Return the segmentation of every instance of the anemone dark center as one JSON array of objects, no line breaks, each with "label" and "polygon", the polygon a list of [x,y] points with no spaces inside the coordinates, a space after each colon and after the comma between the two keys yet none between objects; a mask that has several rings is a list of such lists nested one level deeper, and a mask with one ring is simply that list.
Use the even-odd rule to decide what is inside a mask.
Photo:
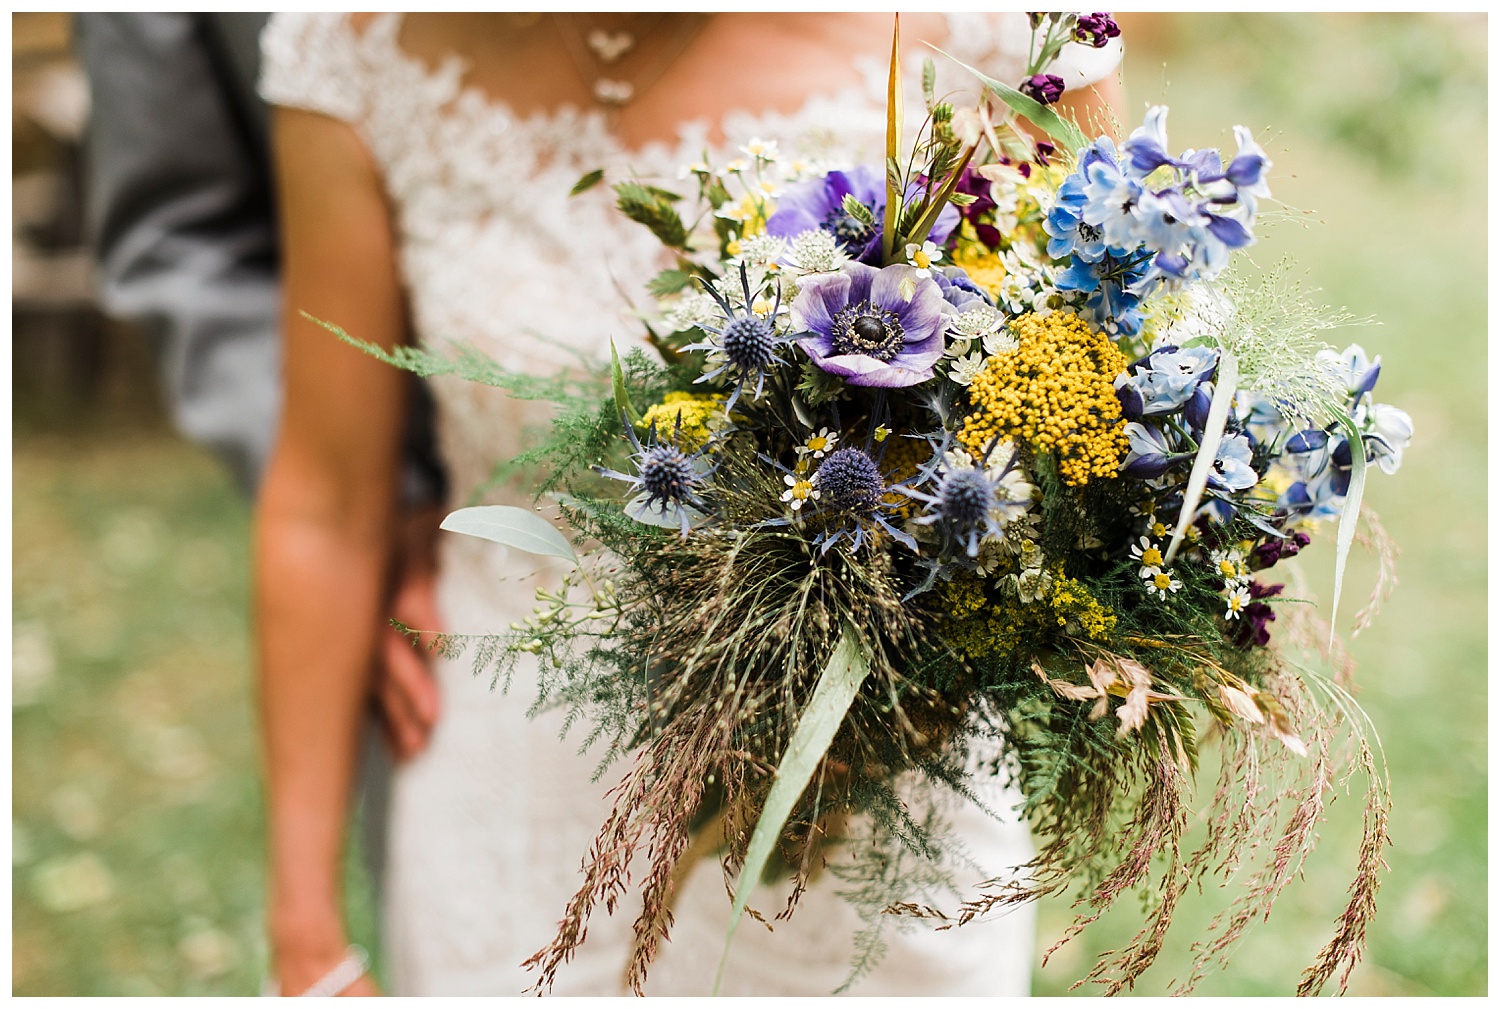
[{"label": "anemone dark center", "polygon": [[862,251],[874,236],[874,227],[861,221],[839,207],[829,212],[821,226],[823,230],[829,232],[846,250],[857,254]]},{"label": "anemone dark center", "polygon": [[866,301],[844,308],[835,315],[832,326],[832,348],[835,355],[862,354],[887,363],[900,352],[904,344],[904,331],[897,314],[875,307]]},{"label": "anemone dark center", "polygon": [[866,514],[874,510],[885,490],[885,482],[874,460],[865,452],[856,448],[843,448],[830,453],[824,460],[815,474],[815,481],[826,502],[835,509]]},{"label": "anemone dark center", "polygon": [[652,501],[665,501],[682,502],[689,496],[694,476],[692,466],[685,454],[673,446],[659,445],[646,450],[640,465],[639,474],[640,485]]},{"label": "anemone dark center", "polygon": [[940,486],[938,494],[938,509],[944,520],[960,531],[967,531],[978,527],[985,521],[992,502],[993,493],[991,483],[985,474],[976,469],[956,469],[948,473]]},{"label": "anemone dark center", "polygon": [[730,363],[742,369],[756,372],[765,370],[773,360],[775,345],[775,334],[772,325],[767,319],[753,313],[734,317],[722,329],[721,343],[725,356]]}]

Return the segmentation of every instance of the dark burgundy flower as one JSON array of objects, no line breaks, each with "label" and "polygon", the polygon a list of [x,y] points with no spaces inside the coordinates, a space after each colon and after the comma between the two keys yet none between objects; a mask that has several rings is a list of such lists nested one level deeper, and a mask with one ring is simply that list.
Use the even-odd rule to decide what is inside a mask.
[{"label": "dark burgundy flower", "polygon": [[1120,28],[1108,12],[1096,12],[1091,14],[1080,15],[1073,29],[1073,37],[1076,41],[1097,48],[1103,48],[1111,39],[1120,36]]},{"label": "dark burgundy flower", "polygon": [[1065,88],[1065,83],[1061,77],[1050,74],[1036,74],[1025,80],[1021,85],[1019,91],[1043,105],[1052,105],[1063,95]]},{"label": "dark burgundy flower", "polygon": [[1270,640],[1268,624],[1275,620],[1275,613],[1269,605],[1260,601],[1280,594],[1285,585],[1266,585],[1251,580],[1248,586],[1250,596],[1254,601],[1244,607],[1232,631],[1235,643],[1241,647],[1266,646]]},{"label": "dark burgundy flower", "polygon": [[1259,545],[1252,550],[1250,558],[1250,566],[1256,570],[1268,568],[1275,565],[1280,559],[1296,556],[1300,550],[1311,542],[1310,538],[1306,533],[1296,532],[1287,540],[1273,539]]}]

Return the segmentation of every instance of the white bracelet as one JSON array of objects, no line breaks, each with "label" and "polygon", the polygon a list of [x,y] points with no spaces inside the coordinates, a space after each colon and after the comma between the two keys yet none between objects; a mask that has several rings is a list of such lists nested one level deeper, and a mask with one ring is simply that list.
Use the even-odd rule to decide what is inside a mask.
[{"label": "white bracelet", "polygon": [[[340,995],[366,973],[369,967],[368,953],[358,945],[351,945],[340,962],[303,992],[299,997],[330,997]],[[273,997],[280,996],[279,988],[273,980],[268,980],[263,986],[262,994]]]}]

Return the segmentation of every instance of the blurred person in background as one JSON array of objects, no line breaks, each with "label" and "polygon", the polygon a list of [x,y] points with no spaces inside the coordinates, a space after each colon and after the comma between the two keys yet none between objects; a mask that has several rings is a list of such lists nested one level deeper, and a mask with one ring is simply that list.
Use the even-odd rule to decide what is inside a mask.
[{"label": "blurred person in background", "polygon": [[[257,593],[272,838],[271,941],[282,991],[299,992],[340,974],[347,942],[337,874],[359,717],[391,553],[406,387],[402,373],[335,340],[303,311],[378,345],[470,343],[512,370],[549,375],[568,366],[571,351],[594,358],[641,328],[618,292],[642,290],[660,251],[652,237],[614,211],[608,186],[568,195],[580,175],[603,166],[617,179],[638,171],[666,176],[701,155],[728,156],[752,137],[825,138],[827,158],[877,164],[885,129],[883,56],[891,47],[889,14],[327,15],[277,15],[264,35],[263,95],[276,105],[272,134],[282,212],[287,401],[258,509]],[[521,654],[505,697],[463,657],[436,663],[447,707],[425,752],[395,773],[382,913],[391,984],[399,994],[518,994],[534,981],[521,962],[552,939],[558,915],[578,885],[577,864],[606,813],[605,785],[590,782],[596,759],[560,737],[562,711],[525,717],[535,657]],[[887,994],[1028,994],[1035,914],[1030,907],[976,929],[890,935],[890,951],[854,991]],[[857,919],[825,872],[776,931],[743,931],[723,990],[731,994],[825,994],[845,980]],[[529,615],[534,562],[489,544],[453,536],[440,543],[439,606],[445,628],[492,633]],[[500,392],[437,377],[438,437],[458,501],[485,486],[494,464],[513,455],[533,412]],[[690,857],[673,893],[676,926],[647,983],[651,994],[705,992],[719,948],[726,905],[719,871]],[[919,62],[927,39],[1002,80],[1022,75],[1029,41],[1025,16],[912,15],[903,26],[908,62]],[[557,994],[622,994],[632,941],[630,907],[591,921],[589,940],[558,978]],[[977,861],[1000,869],[1031,857],[1025,825],[975,814],[957,826]],[[1079,115],[1102,110],[1120,47],[1082,50],[1067,75]],[[939,93],[970,85],[950,66],[939,66]],[[512,484],[493,497],[526,504],[528,489]]]},{"label": "blurred person in background", "polygon": [[[257,493],[274,438],[281,405],[280,255],[268,145],[269,111],[254,89],[260,66],[260,35],[269,15],[253,13],[85,13],[77,15],[77,43],[91,83],[92,109],[86,136],[86,204],[98,263],[101,300],[109,313],[137,324],[154,338],[162,383],[177,430],[216,453],[245,494]],[[412,381],[412,404],[403,450],[402,518],[392,533],[396,562],[380,612],[371,616],[381,638],[366,688],[387,746],[366,745],[364,779],[365,851],[375,886],[379,885],[389,758],[408,760],[424,748],[442,704],[424,657],[382,618],[388,615],[417,628],[435,629],[433,542],[445,495],[445,475],[431,450],[430,399],[419,381]]]}]

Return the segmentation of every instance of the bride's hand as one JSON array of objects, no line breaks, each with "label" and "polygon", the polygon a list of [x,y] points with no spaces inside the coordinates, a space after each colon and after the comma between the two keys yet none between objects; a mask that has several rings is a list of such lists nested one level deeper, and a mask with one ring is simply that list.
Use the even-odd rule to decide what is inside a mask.
[{"label": "bride's hand", "polygon": [[[412,759],[426,747],[441,709],[441,697],[431,668],[430,635],[424,635],[417,644],[388,623],[382,628],[376,674],[372,689],[384,735],[397,761]],[[435,540],[443,512],[438,508],[421,508],[408,513],[402,522],[402,540],[398,570],[389,615],[409,628],[426,631],[442,631],[436,600]]]}]

